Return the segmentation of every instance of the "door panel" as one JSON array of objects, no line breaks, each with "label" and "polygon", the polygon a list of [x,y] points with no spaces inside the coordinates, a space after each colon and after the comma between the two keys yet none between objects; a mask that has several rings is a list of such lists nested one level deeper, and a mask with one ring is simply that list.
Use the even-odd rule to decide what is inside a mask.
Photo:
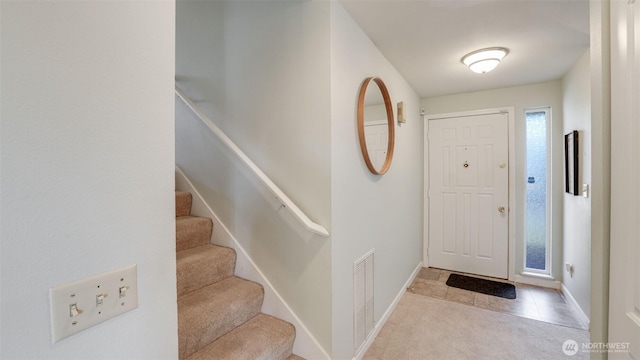
[{"label": "door panel", "polygon": [[640,227],[638,220],[640,216],[640,161],[636,155],[640,152],[638,141],[640,134],[640,104],[637,100],[640,96],[640,2],[611,1],[611,34],[612,38],[611,45],[611,136],[611,206],[609,314],[609,343],[629,344],[628,351],[624,351],[609,353],[609,359],[629,359],[630,355],[635,359],[640,359],[640,261],[640,243],[639,239]]},{"label": "door panel", "polygon": [[[437,119],[429,121],[429,220],[429,264],[434,267],[502,278],[508,278],[508,168],[499,166],[500,162],[508,163],[508,115],[500,113],[495,114],[470,116],[457,118]],[[506,210],[501,213],[498,209],[502,207]]]},{"label": "door panel", "polygon": [[442,221],[443,223],[442,232],[443,246],[442,251],[446,253],[454,255],[457,253],[456,244],[456,234],[455,230],[457,226],[456,221],[456,207],[457,197],[455,193],[442,193],[443,199],[442,203],[443,207],[442,212],[443,217]]},{"label": "door panel", "polygon": [[367,147],[367,151],[375,168],[380,169],[383,165],[385,161],[388,148],[388,125],[386,120],[381,121],[375,121],[365,122],[365,140]]},{"label": "door panel", "polygon": [[[463,187],[478,188],[478,166],[470,166],[463,171],[457,172],[457,188]],[[457,159],[465,159],[465,161],[469,163],[478,164],[477,147],[475,146],[457,146]]]},{"label": "door panel", "polygon": [[493,196],[485,194],[480,194],[478,197],[478,211],[477,215],[478,219],[478,239],[482,241],[477,242],[478,246],[477,251],[477,256],[481,258],[490,259],[494,258],[493,245],[494,234],[492,221],[494,216],[494,200]]}]

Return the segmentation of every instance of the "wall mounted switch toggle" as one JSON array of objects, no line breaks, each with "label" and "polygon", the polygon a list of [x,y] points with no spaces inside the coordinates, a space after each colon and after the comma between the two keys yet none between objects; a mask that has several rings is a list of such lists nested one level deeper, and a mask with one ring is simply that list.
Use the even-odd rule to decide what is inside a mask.
[{"label": "wall mounted switch toggle", "polygon": [[100,294],[96,295],[96,306],[100,306],[104,304],[104,299],[109,295],[105,294]]},{"label": "wall mounted switch toggle", "polygon": [[78,309],[77,304],[78,303],[75,303],[70,305],[70,317],[75,317],[81,314],[82,312],[82,310]]},{"label": "wall mounted switch toggle", "polygon": [[50,289],[50,299],[52,342],[54,343],[60,340],[92,326],[138,307],[137,294],[137,268],[135,264],[126,267],[55,287]]},{"label": "wall mounted switch toggle", "polygon": [[122,298],[126,296],[127,295],[127,291],[129,287],[127,286],[123,286],[119,288],[119,297]]}]

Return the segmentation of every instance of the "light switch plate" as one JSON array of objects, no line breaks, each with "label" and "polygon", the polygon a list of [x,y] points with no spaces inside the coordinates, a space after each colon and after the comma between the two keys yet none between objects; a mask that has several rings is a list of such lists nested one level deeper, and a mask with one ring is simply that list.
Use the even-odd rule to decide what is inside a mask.
[{"label": "light switch plate", "polygon": [[588,198],[589,196],[589,184],[583,184],[582,187],[582,195],[584,198]]},{"label": "light switch plate", "polygon": [[126,267],[58,286],[49,289],[51,317],[52,341],[54,343],[69,336],[128,311],[138,308],[137,293],[137,265],[131,265]]}]

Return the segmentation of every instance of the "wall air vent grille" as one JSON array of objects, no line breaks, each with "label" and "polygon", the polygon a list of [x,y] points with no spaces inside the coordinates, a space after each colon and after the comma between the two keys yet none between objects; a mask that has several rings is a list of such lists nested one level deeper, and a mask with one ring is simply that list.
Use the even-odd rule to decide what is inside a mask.
[{"label": "wall air vent grille", "polygon": [[360,259],[354,263],[354,354],[358,354],[362,347],[368,339],[374,328],[374,250],[372,249]]}]

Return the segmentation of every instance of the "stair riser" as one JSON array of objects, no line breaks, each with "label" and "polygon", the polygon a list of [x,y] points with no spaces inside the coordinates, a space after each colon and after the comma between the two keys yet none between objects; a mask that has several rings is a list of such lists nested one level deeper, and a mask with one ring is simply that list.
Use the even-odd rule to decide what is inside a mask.
[{"label": "stair riser", "polygon": [[189,192],[184,192],[176,191],[175,193],[176,213],[176,217],[189,216],[191,211],[192,203],[192,196]]},{"label": "stair riser", "polygon": [[233,249],[209,245],[188,249],[177,253],[177,285],[179,297],[193,291],[215,283],[229,277],[233,276],[235,268],[236,254]]},{"label": "stair riser", "polygon": [[180,251],[191,248],[208,244],[210,243],[213,226],[211,219],[205,218],[199,218],[188,217],[184,218],[178,218],[176,221],[176,251]]}]

